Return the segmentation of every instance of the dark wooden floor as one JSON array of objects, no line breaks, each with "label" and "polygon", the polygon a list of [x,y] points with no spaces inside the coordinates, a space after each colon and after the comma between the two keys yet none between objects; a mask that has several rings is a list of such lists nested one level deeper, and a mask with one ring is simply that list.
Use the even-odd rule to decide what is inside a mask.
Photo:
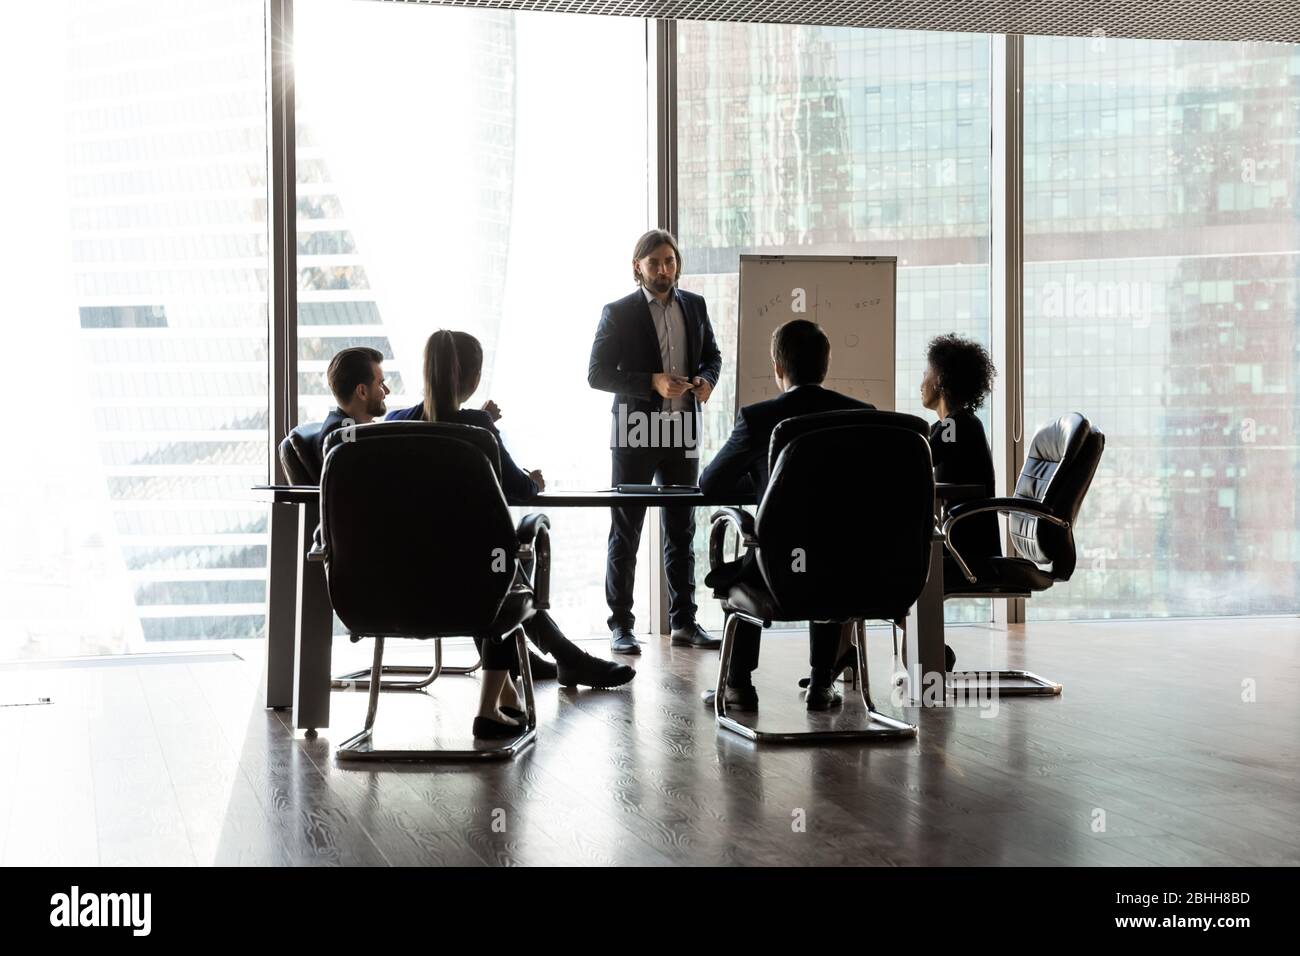
[{"label": "dark wooden floor", "polygon": [[[333,760],[333,747],[361,725],[364,696],[336,693],[333,726],[314,741],[288,731],[289,716],[260,708],[260,661],[4,670],[0,697],[51,696],[52,706],[0,708],[0,861],[4,864],[310,864],[474,865],[491,864],[821,864],[1240,865],[1300,863],[1300,695],[1300,621],[1274,620],[1031,625],[1026,629],[959,628],[949,632],[962,666],[1024,666],[1065,683],[1062,698],[1005,700],[995,713],[975,707],[903,711],[921,725],[917,740],[889,746],[757,747],[716,730],[697,693],[711,683],[717,654],[648,643],[631,687],[607,692],[558,690],[553,682],[539,684],[541,728],[539,743],[516,762],[468,767],[344,769]],[[436,721],[467,738],[476,679],[447,676],[434,697],[385,695],[380,708],[380,743],[431,742]],[[797,636],[767,640],[759,679],[764,721],[800,727],[806,720],[793,681],[802,674],[807,643]],[[879,705],[889,697],[889,631],[872,631],[873,689]],[[393,641],[393,660],[424,651]],[[1243,681],[1254,681],[1256,701],[1243,702]]]}]

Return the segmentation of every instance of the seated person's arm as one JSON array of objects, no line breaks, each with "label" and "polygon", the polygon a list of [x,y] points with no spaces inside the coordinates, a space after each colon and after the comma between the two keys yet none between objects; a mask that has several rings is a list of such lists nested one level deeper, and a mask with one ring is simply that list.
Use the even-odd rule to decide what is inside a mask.
[{"label": "seated person's arm", "polygon": [[732,434],[700,476],[699,483],[702,492],[707,495],[719,495],[737,493],[746,494],[754,492],[755,485],[751,470],[759,463],[766,449],[755,447],[755,442],[745,419],[745,410],[740,409]]},{"label": "seated person's arm", "polygon": [[485,411],[483,416],[490,419],[482,426],[490,430],[496,438],[499,447],[501,460],[501,485],[507,501],[512,504],[526,503],[538,495],[539,489],[527,472],[515,463],[505,446],[498,431]]},{"label": "seated person's arm", "polygon": [[956,443],[950,442],[946,442],[942,440],[942,431],[938,434],[932,434],[929,440],[933,465],[936,470],[943,465],[948,457],[947,451]]}]

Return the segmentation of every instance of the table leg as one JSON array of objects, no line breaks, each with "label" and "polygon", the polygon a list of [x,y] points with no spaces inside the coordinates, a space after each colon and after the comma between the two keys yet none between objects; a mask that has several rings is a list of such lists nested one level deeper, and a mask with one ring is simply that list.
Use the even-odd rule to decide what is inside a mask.
[{"label": "table leg", "polygon": [[297,505],[271,504],[271,529],[268,562],[266,662],[265,676],[266,708],[277,709],[291,707],[293,702],[295,636],[297,597],[297,575],[300,556],[298,531],[299,509]]},{"label": "table leg", "polygon": [[295,634],[294,728],[301,730],[315,730],[329,726],[333,614],[328,594],[323,563],[306,560],[319,519],[319,503],[301,504],[298,540],[297,608]]},{"label": "table leg", "polygon": [[910,703],[926,706],[944,706],[946,702],[946,665],[944,629],[943,582],[943,540],[936,535],[931,547],[929,578],[916,604],[916,628],[915,651],[919,666],[915,666],[905,658],[904,663],[909,676]]}]

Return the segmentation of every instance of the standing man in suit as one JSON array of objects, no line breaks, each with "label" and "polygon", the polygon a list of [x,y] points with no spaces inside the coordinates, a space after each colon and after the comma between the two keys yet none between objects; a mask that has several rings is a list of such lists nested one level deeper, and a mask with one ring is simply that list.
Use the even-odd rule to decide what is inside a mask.
[{"label": "standing man in suit", "polygon": [[[678,289],[682,258],[674,236],[660,228],[646,233],[635,244],[631,266],[638,290],[604,307],[590,357],[588,379],[592,388],[614,393],[611,444],[613,485],[648,483],[694,485],[698,476],[701,406],[706,403],[720,375],[721,357],[702,296]],[[716,649],[721,643],[696,623],[694,595],[694,508],[661,507],[665,568],[670,597],[671,643],[677,645]],[[606,597],[610,610],[611,648],[615,653],[640,654],[634,631],[633,600],[636,558],[645,512],[644,506],[611,507],[612,523],[607,545]]]},{"label": "standing man in suit", "polygon": [[[775,398],[747,406],[739,410],[732,435],[700,477],[700,488],[705,494],[716,495],[753,491],[761,501],[769,479],[768,456],[771,436],[778,423],[795,416],[846,409],[871,409],[875,406],[822,387],[830,362],[830,341],[820,326],[810,320],[795,319],[777,328],[772,337],[771,356],[774,376],[783,393]],[[825,710],[842,702],[842,696],[834,687],[841,625],[812,623],[810,627],[810,680],[806,702],[808,710]],[[746,621],[738,622],[726,697],[727,705],[739,710],[757,710],[758,698],[750,677],[758,662],[761,628]],[[747,578],[762,588],[761,573],[753,556],[748,551],[739,559],[710,572],[706,581],[718,594]]]}]

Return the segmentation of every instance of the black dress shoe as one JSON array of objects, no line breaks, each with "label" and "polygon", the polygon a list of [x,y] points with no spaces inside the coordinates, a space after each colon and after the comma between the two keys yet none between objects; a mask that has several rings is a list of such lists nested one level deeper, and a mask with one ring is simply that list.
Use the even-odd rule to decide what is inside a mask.
[{"label": "black dress shoe", "polygon": [[814,686],[809,688],[806,695],[806,706],[808,711],[824,711],[842,704],[843,700],[842,694],[832,684],[824,686]]},{"label": "black dress shoe", "polygon": [[706,630],[695,622],[685,627],[672,630],[670,638],[672,646],[689,646],[704,649],[720,648],[721,639],[713,637]]},{"label": "black dress shoe", "polygon": [[614,628],[611,634],[611,651],[615,653],[637,655],[641,653],[639,644],[630,627],[619,626]]},{"label": "black dress shoe", "polygon": [[636,676],[636,671],[630,666],[605,660],[583,653],[581,657],[572,661],[559,661],[558,666],[558,677],[560,685],[566,687],[576,687],[582,685],[594,688],[610,688],[620,686],[629,682]]},{"label": "black dress shoe", "polygon": [[527,729],[523,726],[499,722],[492,718],[481,716],[476,716],[473,723],[473,736],[477,739],[508,739],[518,736]]},{"label": "black dress shoe", "polygon": [[[841,656],[834,666],[834,673],[839,676],[846,670],[852,671],[856,681],[857,657],[857,651],[855,647],[849,647]],[[799,688],[808,688],[812,682],[810,677],[799,678],[798,684]]]},{"label": "black dress shoe", "polygon": [[557,664],[546,660],[530,650],[529,652],[530,668],[534,680],[543,680],[556,679],[558,672]]},{"label": "black dress shoe", "polygon": [[[738,711],[758,711],[758,696],[756,690],[752,685],[747,687],[727,687],[724,700],[727,707]],[[701,695],[706,706],[713,708],[715,705],[716,689],[710,689]]]},{"label": "black dress shoe", "polygon": [[518,721],[522,729],[527,724],[527,716],[524,710],[510,706],[501,705],[497,708],[504,715]]}]

